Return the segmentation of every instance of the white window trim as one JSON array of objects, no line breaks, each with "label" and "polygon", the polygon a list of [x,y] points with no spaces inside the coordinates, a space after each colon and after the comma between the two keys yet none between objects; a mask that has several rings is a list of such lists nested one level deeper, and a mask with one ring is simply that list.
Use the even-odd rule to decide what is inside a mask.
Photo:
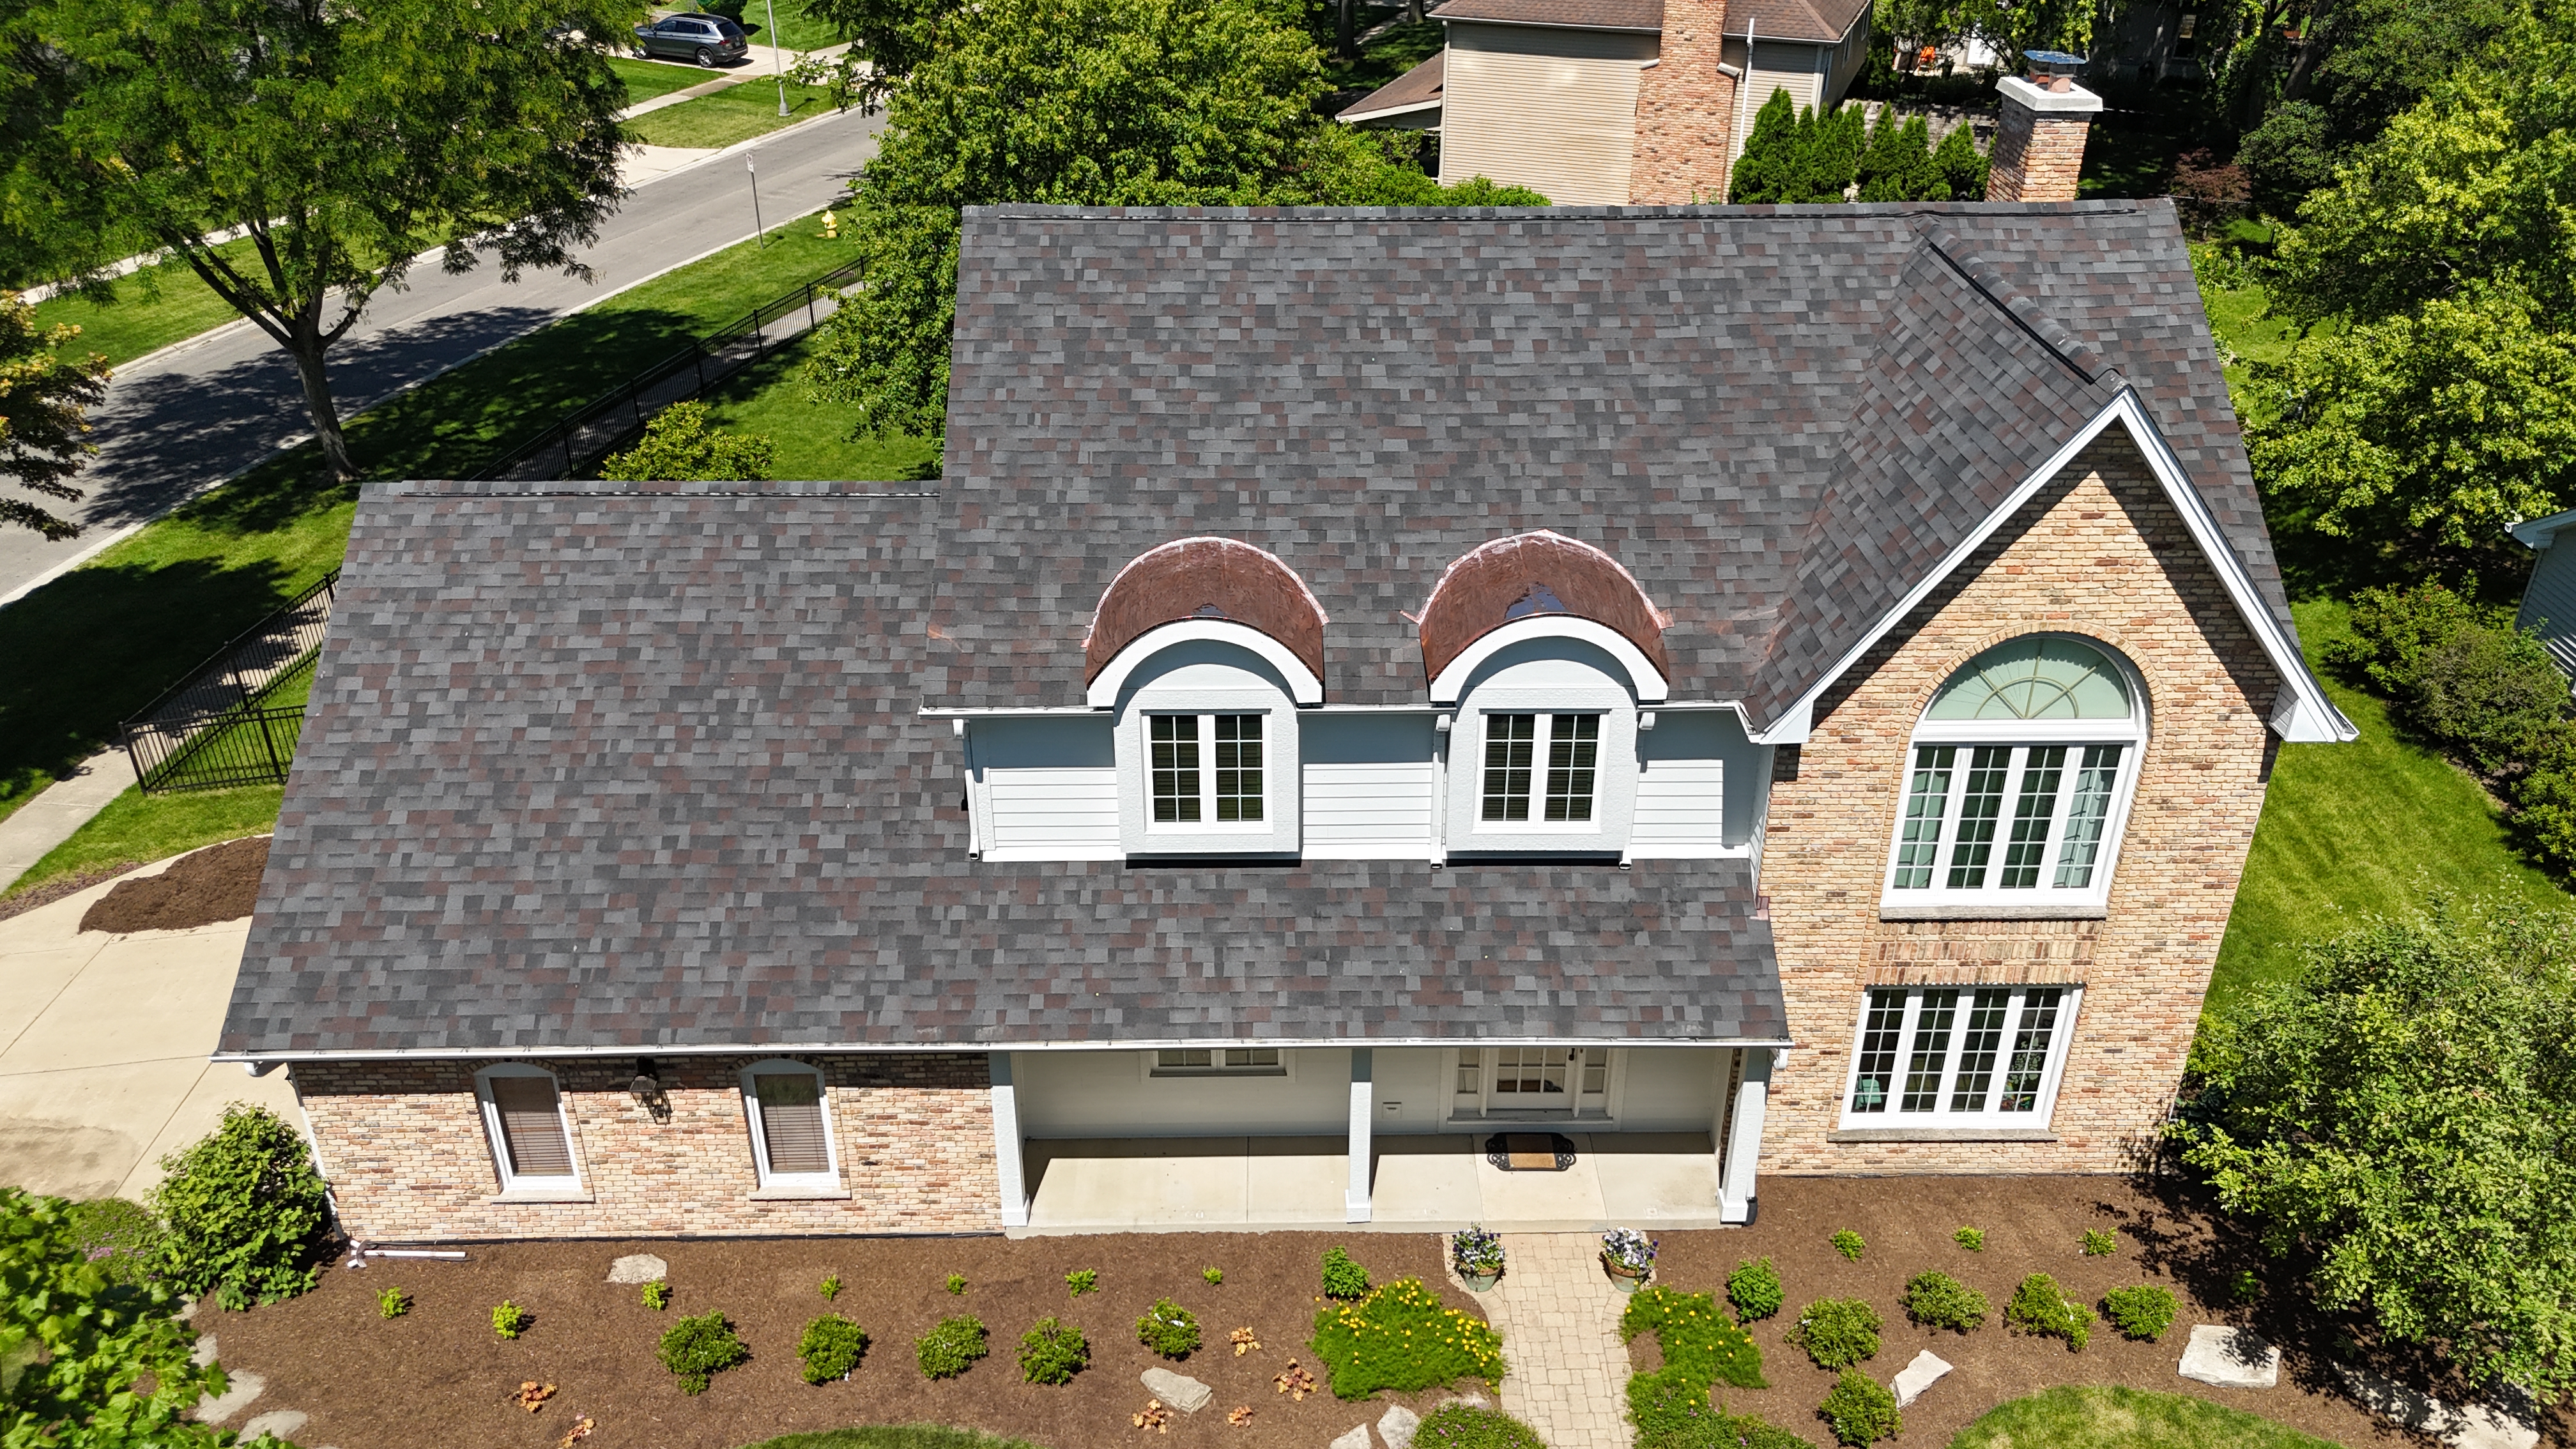
[{"label": "white window trim", "polygon": [[[1521,1043],[1553,1050],[1600,1049],[1606,1052],[1605,1089],[1600,1107],[1583,1110],[1578,1089],[1574,1105],[1566,1109],[1540,1109],[1509,1105],[1498,1107],[1492,1090],[1493,1066],[1484,1053],[1501,1048],[1456,1048],[1443,1053],[1440,1095],[1442,1121],[1459,1127],[1567,1124],[1594,1126],[1618,1123],[1623,1105],[1628,1051],[1604,1042],[1582,1043]],[[1457,1072],[1472,1061],[1479,1074],[1478,1110],[1461,1111],[1455,1087]]]},{"label": "white window trim", "polygon": [[[528,1063],[506,1062],[484,1068],[475,1073],[475,1090],[486,1130],[487,1142],[503,1195],[549,1195],[586,1193],[581,1173],[579,1144],[568,1109],[567,1095],[557,1073]],[[490,1083],[495,1077],[530,1077],[548,1080],[555,1089],[557,1110],[571,1172],[565,1175],[529,1175],[516,1172],[502,1126],[500,1111]]]},{"label": "white window trim", "polygon": [[1293,651],[1268,634],[1251,626],[1230,620],[1188,620],[1159,626],[1131,640],[1086,687],[1086,704],[1093,709],[1114,708],[1132,675],[1162,651],[1182,642],[1211,641],[1245,649],[1269,663],[1287,683],[1293,703],[1304,707],[1323,703],[1322,681]]},{"label": "white window trim", "polygon": [[[1136,710],[1144,736],[1147,797],[1144,825],[1149,839],[1166,837],[1239,836],[1267,839],[1276,833],[1275,806],[1280,790],[1270,765],[1279,731],[1297,727],[1293,715],[1284,719],[1265,707],[1192,709],[1151,706]],[[1225,821],[1215,817],[1217,763],[1213,721],[1219,715],[1251,716],[1261,719],[1262,776],[1261,819]],[[1189,718],[1196,723],[1201,820],[1164,822],[1154,818],[1151,720]]]},{"label": "white window trim", "polygon": [[[828,1076],[810,1063],[789,1059],[767,1059],[742,1068],[739,1077],[759,1188],[764,1191],[787,1190],[823,1190],[837,1193],[841,1186],[832,1094]],[[816,1078],[828,1168],[823,1173],[783,1174],[771,1171],[755,1080],[760,1073],[778,1075],[797,1071]]]},{"label": "white window trim", "polygon": [[[1295,1080],[1298,1052],[1291,1048],[1264,1043],[1184,1043],[1172,1046],[1146,1049],[1138,1054],[1141,1074],[1148,1081],[1205,1081],[1213,1079],[1254,1079],[1268,1081]],[[1215,1053],[1246,1048],[1278,1050],[1279,1064],[1274,1067],[1230,1067],[1215,1065],[1205,1068],[1165,1068],[1158,1064],[1160,1050],[1208,1050]]]},{"label": "white window trim", "polygon": [[[2000,1129],[2050,1129],[2084,992],[2078,983],[1988,984],[1875,986],[1862,989],[1850,1043],[1849,1059],[1837,1121],[1840,1130],[1949,1131],[1976,1133]],[[1986,1111],[1958,1114],[1948,1109],[1974,994],[1980,990],[2004,990],[2012,994]],[[2027,1112],[2003,1112],[1997,1108],[2015,1034],[2031,991],[2054,989],[2061,994],[2035,1108]],[[1960,994],[1933,1112],[1900,1111],[1901,1088],[1927,992],[1954,990]],[[1907,997],[1888,1089],[1889,1104],[1884,1111],[1860,1112],[1854,1106],[1872,995],[1881,991],[1903,991]]]},{"label": "white window trim", "polygon": [[[1598,688],[1482,688],[1471,691],[1454,729],[1447,806],[1447,849],[1452,853],[1615,854],[1626,851],[1633,820],[1639,775],[1636,739],[1637,709],[1626,692],[1605,679]],[[1487,720],[1488,716],[1590,714],[1601,716],[1596,752],[1592,820],[1584,822],[1482,820]],[[1543,779],[1552,724],[1541,722],[1536,729],[1532,815],[1542,815]]]},{"label": "white window trim", "polygon": [[[1286,693],[1247,666],[1241,669],[1241,686],[1167,688],[1148,683],[1127,698],[1115,725],[1114,749],[1118,773],[1121,848],[1127,856],[1286,856],[1298,853],[1301,840],[1299,719]],[[1177,715],[1264,714],[1264,822],[1155,823],[1152,819],[1150,716]],[[1202,746],[1203,799],[1212,799],[1213,757]]]}]

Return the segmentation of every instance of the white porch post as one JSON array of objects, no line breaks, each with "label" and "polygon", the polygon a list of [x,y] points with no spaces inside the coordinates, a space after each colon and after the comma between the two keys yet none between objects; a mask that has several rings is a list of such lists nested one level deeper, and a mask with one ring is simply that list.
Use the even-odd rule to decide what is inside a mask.
[{"label": "white porch post", "polygon": [[1770,1048],[1744,1048],[1743,1080],[1737,1094],[1720,1191],[1720,1222],[1750,1224],[1755,1211],[1755,1174],[1760,1152],[1768,1083],[1778,1051]]},{"label": "white porch post", "polygon": [[1004,1228],[1028,1226],[1030,1206],[1024,1172],[1021,1137],[1012,1072],[1012,1053],[997,1051],[989,1054],[991,1106],[1001,1220]]},{"label": "white porch post", "polygon": [[1373,1101],[1373,1056],[1371,1048],[1362,1047],[1351,1050],[1349,1126],[1348,1131],[1349,1171],[1345,1202],[1347,1223],[1364,1223],[1371,1220],[1371,1144]]}]

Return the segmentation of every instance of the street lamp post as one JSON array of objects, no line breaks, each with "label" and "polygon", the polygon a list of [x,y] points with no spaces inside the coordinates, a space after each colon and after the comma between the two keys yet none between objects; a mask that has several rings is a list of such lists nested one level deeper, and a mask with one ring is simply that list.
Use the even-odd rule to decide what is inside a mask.
[{"label": "street lamp post", "polygon": [[779,115],[783,119],[790,114],[784,92],[783,61],[775,18],[774,0],[765,0],[768,20],[768,33],[771,38],[773,57],[773,68],[777,79]]}]

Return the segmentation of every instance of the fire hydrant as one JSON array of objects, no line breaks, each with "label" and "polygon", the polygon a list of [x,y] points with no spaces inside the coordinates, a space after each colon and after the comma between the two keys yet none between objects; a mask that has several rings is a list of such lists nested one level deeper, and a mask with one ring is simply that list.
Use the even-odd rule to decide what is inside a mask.
[{"label": "fire hydrant", "polygon": [[835,213],[827,208],[822,214],[823,238],[829,240],[838,239],[838,222]]}]

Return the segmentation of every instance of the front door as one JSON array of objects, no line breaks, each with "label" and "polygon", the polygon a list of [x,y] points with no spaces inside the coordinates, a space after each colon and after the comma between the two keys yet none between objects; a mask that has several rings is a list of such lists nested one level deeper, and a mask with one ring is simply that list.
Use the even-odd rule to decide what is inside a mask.
[{"label": "front door", "polygon": [[1609,1064],[1607,1047],[1526,1046],[1461,1050],[1457,1067],[1452,1116],[1463,1118],[1598,1117],[1607,1115]]}]

